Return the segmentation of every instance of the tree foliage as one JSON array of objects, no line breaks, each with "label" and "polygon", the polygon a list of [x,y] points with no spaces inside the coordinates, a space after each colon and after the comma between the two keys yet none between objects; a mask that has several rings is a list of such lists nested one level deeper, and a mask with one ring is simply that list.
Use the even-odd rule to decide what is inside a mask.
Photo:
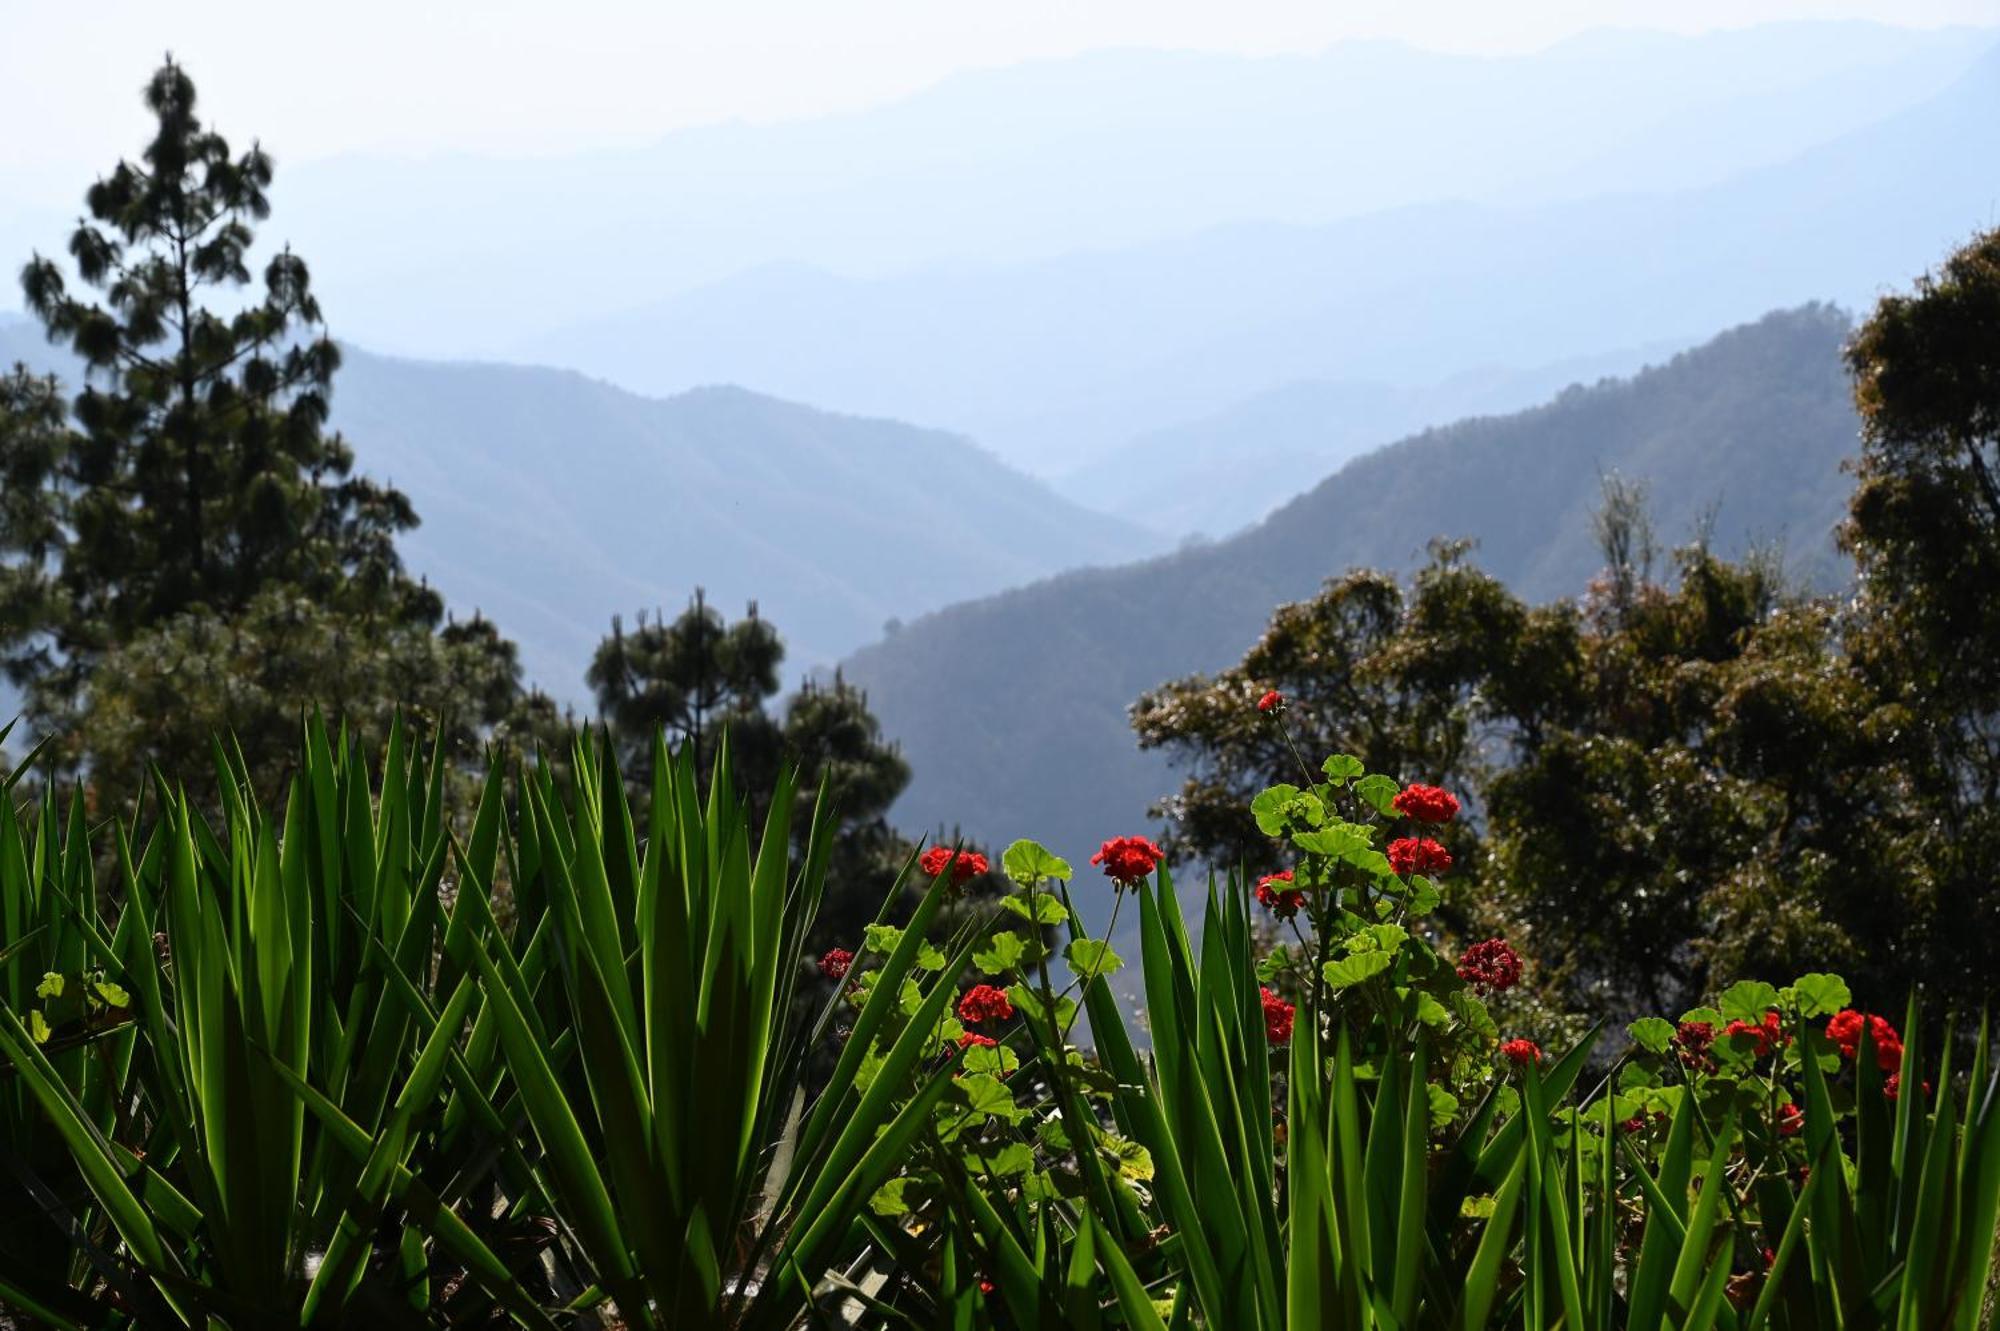
[{"label": "tree foliage", "polygon": [[759,617],[753,603],[744,619],[730,625],[698,589],[686,610],[672,621],[642,612],[630,632],[616,616],[609,635],[599,644],[586,674],[600,713],[618,739],[630,770],[641,768],[657,732],[665,732],[673,746],[691,745],[697,771],[709,771],[716,744],[727,729],[734,761],[754,789],[764,784],[750,775],[765,776],[780,746],[777,724],[764,713],[765,702],[779,691],[783,645],[775,629]]},{"label": "tree foliage", "polygon": [[1893,996],[1918,985],[1965,1003],[1991,997],[1991,955],[2000,931],[2000,669],[1988,647],[2000,639],[2000,267],[2000,232],[1977,239],[1907,295],[1885,298],[1846,352],[1865,429],[1845,543],[1856,559],[1860,594],[1850,599],[1798,595],[1771,554],[1721,559],[1698,532],[1658,578],[1643,493],[1610,477],[1597,527],[1607,568],[1582,600],[1530,607],[1469,565],[1462,547],[1441,546],[1409,586],[1367,571],[1331,581],[1315,599],[1280,608],[1264,638],[1230,671],[1176,682],[1143,697],[1133,711],[1142,746],[1166,748],[1189,766],[1173,804],[1181,852],[1277,868],[1276,848],[1233,810],[1248,792],[1296,777],[1297,764],[1253,700],[1276,687],[1309,751],[1337,751],[1462,788],[1478,816],[1455,831],[1457,864],[1443,919],[1463,932],[1503,930],[1531,937],[1545,989],[1561,1003],[1602,1012],[1687,1002],[1742,974],[1838,968],[1866,992]]},{"label": "tree foliage", "polygon": [[280,249],[252,279],[253,226],[268,217],[272,161],[258,145],[239,153],[200,120],[193,81],[170,59],[144,91],[156,128],[138,161],[122,161],[86,193],[87,212],[68,243],[74,281],[56,261],[37,254],[21,274],[28,307],[84,364],[84,380],[66,403],[59,385],[16,368],[0,385],[0,659],[40,729],[59,733],[64,755],[103,782],[129,786],[154,762],[216,729],[234,729],[255,773],[283,761],[301,709],[315,702],[352,708],[372,725],[396,704],[465,740],[510,715],[519,694],[513,648],[484,620],[447,624],[441,597],[403,569],[395,539],[418,523],[406,496],[354,472],[350,447],[325,426],[338,361],[302,258]]},{"label": "tree foliage", "polygon": [[646,771],[655,734],[664,734],[670,749],[690,755],[697,773],[709,772],[725,736],[737,790],[754,805],[776,786],[780,767],[789,762],[797,773],[798,814],[814,803],[824,782],[832,841],[829,876],[832,889],[821,922],[828,943],[856,937],[912,849],[889,825],[886,813],[910,780],[909,767],[896,747],[885,740],[862,692],[837,675],[829,682],[807,681],[776,716],[766,709],[779,692],[784,646],[778,630],[750,606],[744,618],[730,623],[699,591],[675,619],[641,614],[630,630],[617,618],[595,653],[587,676],[603,720],[621,750],[626,772]]}]

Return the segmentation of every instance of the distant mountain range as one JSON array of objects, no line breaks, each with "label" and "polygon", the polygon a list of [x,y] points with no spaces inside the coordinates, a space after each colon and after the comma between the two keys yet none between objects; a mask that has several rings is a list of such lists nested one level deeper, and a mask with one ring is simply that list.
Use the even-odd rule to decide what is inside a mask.
[{"label": "distant mountain range", "polygon": [[[1120,50],[960,74],[908,99],[818,120],[689,128],[638,148],[514,159],[452,154],[297,161],[282,141],[268,239],[304,253],[342,336],[389,353],[571,366],[656,396],[721,381],[820,406],[959,430],[1045,475],[1294,381],[1379,382],[1416,389],[1483,366],[1521,370],[1665,339],[1685,342],[1784,302],[1863,298],[1875,279],[1908,275],[1993,210],[1980,172],[1910,174],[1934,208],[1927,226],[1883,229],[1851,263],[1783,265],[1761,280],[1762,254],[1798,248],[1797,219],[1735,188],[1745,179],[1930,102],[1971,71],[2000,29],[1914,29],[1846,22],[1776,24],[1690,36],[1608,29],[1504,58],[1442,54],[1381,42],[1343,42],[1314,57]],[[127,143],[111,143],[55,198],[0,180],[0,270],[11,272],[31,248],[60,254],[83,188]],[[1829,230],[1802,261],[1867,227],[1885,182],[1864,178],[1813,223]],[[1699,283],[1670,259],[1675,249],[1731,261]],[[212,109],[241,135],[258,111],[216,97]],[[1522,295],[1545,297],[1558,317],[1542,327]],[[1963,151],[1976,161],[1992,131],[1975,124]],[[1577,272],[1547,262],[1577,248]],[[1628,266],[1606,290],[1605,263]]]},{"label": "distant mountain range", "polygon": [[791,266],[764,269],[532,344],[538,360],[579,365],[637,387],[666,388],[691,379],[735,381],[826,406],[953,424],[1027,468],[1050,474],[1097,458],[1133,436],[1186,423],[1291,381],[1318,379],[1421,385],[1495,362],[1518,369],[1666,339],[1691,339],[1769,310],[1819,298],[1857,305],[1929,266],[1973,228],[2000,216],[2000,179],[1979,165],[2000,160],[2000,51],[1928,101],[1787,159],[1694,190],[1603,195],[1526,207],[1439,201],[1322,225],[1245,224],[1140,246],[1010,265],[960,263],[864,281]]},{"label": "distant mountain range", "polygon": [[[730,369],[718,374],[636,348],[645,379],[587,357],[550,359],[548,332],[773,263],[800,263],[859,280],[965,263],[1011,265],[1073,253],[1133,248],[1244,221],[1310,225],[1448,199],[1514,208],[1621,191],[1673,192],[1705,188],[1898,112],[1943,89],[2000,35],[1983,29],[1917,30],[1862,23],[1786,23],[1690,36],[1626,30],[1592,32],[1541,51],[1500,57],[1442,54],[1379,41],[1341,42],[1319,55],[1262,57],[1121,49],[959,74],[920,94],[864,110],[803,121],[690,128],[635,149],[509,160],[449,153],[406,161],[361,155],[285,169],[282,142],[275,204],[283,233],[311,260],[347,336],[387,351],[435,356],[494,355],[585,369],[648,392],[719,382],[984,434],[984,419],[894,402],[828,399]],[[255,107],[217,107],[230,124],[253,124]],[[939,307],[944,319],[979,320],[987,310]],[[1427,370],[1423,382],[1464,367]]]},{"label": "distant mountain range", "polygon": [[[560,699],[584,698],[583,669],[614,613],[679,612],[697,586],[732,617],[754,599],[788,642],[788,675],[829,663],[880,634],[885,622],[1075,567],[1127,559],[1161,545],[1137,529],[1071,504],[961,437],[885,421],[835,415],[733,388],[700,389],[662,401],[642,398],[571,372],[512,366],[401,361],[347,348],[332,400],[334,425],[347,435],[362,469],[409,493],[424,524],[401,543],[408,563],[443,591],[455,613],[482,610],[520,643],[527,675]],[[33,325],[0,316],[0,369],[18,360],[63,374],[71,368]]]},{"label": "distant mountain range", "polygon": [[1241,658],[1280,603],[1309,597],[1323,581],[1359,565],[1409,571],[1433,536],[1473,538],[1476,562],[1534,601],[1578,595],[1601,564],[1590,525],[1605,472],[1648,483],[1659,537],[1676,544],[1706,521],[1715,548],[1735,556],[1753,544],[1782,543],[1789,571],[1808,584],[1839,586],[1848,574],[1830,539],[1851,486],[1840,465],[1856,448],[1858,428],[1839,354],[1849,323],[1836,308],[1818,305],[1769,315],[1628,379],[1571,387],[1537,409],[1433,429],[1354,461],[1252,528],[1230,539],[1128,566],[1075,572],[928,615],[847,659],[847,676],[867,687],[887,732],[901,742],[916,775],[893,817],[910,830],[958,827],[994,846],[1032,835],[1079,863],[1101,839],[1144,827],[1146,805],[1176,785],[1163,757],[1138,751],[1125,711],[1140,692],[1187,673],[1219,669]]}]

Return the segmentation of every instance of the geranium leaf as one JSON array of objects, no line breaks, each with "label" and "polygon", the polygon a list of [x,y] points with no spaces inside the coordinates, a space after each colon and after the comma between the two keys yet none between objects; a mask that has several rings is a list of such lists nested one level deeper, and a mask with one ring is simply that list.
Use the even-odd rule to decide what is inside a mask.
[{"label": "geranium leaf", "polygon": [[1369,951],[1326,963],[1324,973],[1328,984],[1335,989],[1349,987],[1381,974],[1390,968],[1394,958],[1389,952]]},{"label": "geranium leaf", "polygon": [[1368,803],[1382,816],[1388,818],[1400,818],[1402,813],[1394,808],[1393,801],[1400,792],[1401,786],[1390,777],[1380,774],[1373,774],[1356,781],[1352,787],[1355,793]]},{"label": "geranium leaf", "polygon": [[1073,973],[1079,976],[1096,975],[1109,975],[1117,972],[1125,963],[1106,940],[1078,939],[1066,945],[1065,954]]},{"label": "geranium leaf", "polygon": [[1026,941],[1020,935],[1010,932],[1000,932],[989,938],[985,946],[975,951],[972,957],[973,964],[985,974],[994,975],[1005,973],[1015,969],[1023,960],[1027,951]]},{"label": "geranium leaf", "polygon": [[1020,839],[1009,846],[1002,856],[1002,869],[1012,881],[1025,888],[1054,880],[1069,881],[1072,876],[1071,866],[1039,843],[1029,839]]}]

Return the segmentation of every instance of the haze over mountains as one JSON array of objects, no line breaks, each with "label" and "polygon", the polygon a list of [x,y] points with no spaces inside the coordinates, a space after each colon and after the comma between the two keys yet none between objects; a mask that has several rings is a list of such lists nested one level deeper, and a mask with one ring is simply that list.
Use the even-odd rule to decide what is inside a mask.
[{"label": "haze over mountains", "polygon": [[1134,435],[1174,426],[1294,380],[1334,378],[1419,386],[1495,362],[1517,369],[1665,340],[1692,340],[1771,309],[1820,298],[1857,306],[1932,263],[1947,245],[2000,213],[2000,180],[1965,163],[2000,160],[2000,53],[1992,53],[1931,98],[1785,159],[1695,189],[1615,192],[1516,207],[1464,198],[1441,173],[1438,199],[1323,224],[1243,223],[1118,249],[1010,264],[963,262],[867,280],[793,266],[765,268],[531,344],[535,358],[588,367],[617,381],[655,390],[716,379],[747,383],[800,400],[960,427],[1029,470],[1052,471],[1090,459]]},{"label": "haze over mountains", "polygon": [[[1943,159],[1992,147],[1995,30],[1910,30],[1863,23],[1787,23],[1693,36],[1599,30],[1524,56],[1451,56],[1380,42],[1345,42],[1311,58],[1117,51],[958,75],[919,95],[846,116],[680,131],[645,149],[511,160],[455,155],[290,162],[280,142],[272,235],[307,254],[339,335],[364,347],[447,358],[481,355],[575,368],[654,396],[721,382],[823,407],[966,432],[1016,465],[1054,478],[1131,443],[1304,381],[1421,390],[1468,373],[1530,374],[1556,363],[1697,340],[1764,310],[1815,298],[1857,304],[1925,265],[1996,207],[1992,183]],[[0,184],[0,254],[58,250],[75,201],[13,199]],[[1507,411],[1535,400],[1530,393],[1476,407]]]},{"label": "haze over mountains", "polygon": [[1648,484],[1660,540],[1678,545],[1712,516],[1712,546],[1730,556],[1775,541],[1799,580],[1830,588],[1847,576],[1830,538],[1852,484],[1840,465],[1855,449],[1858,427],[1839,353],[1849,322],[1832,307],[1812,305],[1733,330],[1634,378],[1572,388],[1534,410],[1434,429],[1353,462],[1255,527],[1229,540],[1126,567],[1075,572],[923,617],[846,662],[847,676],[867,687],[888,734],[901,742],[916,774],[893,816],[905,828],[955,828],[995,846],[1031,835],[1079,864],[1101,839],[1141,828],[1147,806],[1177,784],[1162,756],[1139,752],[1125,710],[1142,691],[1191,672],[1217,670],[1241,658],[1280,603],[1310,597],[1324,580],[1361,565],[1408,572],[1434,536],[1477,540],[1475,562],[1533,602],[1579,594],[1601,564],[1590,525],[1606,472]]},{"label": "haze over mountains", "polygon": [[[1315,224],[1444,199],[1528,206],[1622,190],[1679,191],[1709,186],[1878,120],[1942,90],[1994,40],[1990,31],[1893,29],[1864,23],[1789,23],[1687,37],[1628,31],[1593,31],[1540,52],[1499,58],[1441,54],[1383,42],[1341,42],[1319,56],[1257,58],[1165,51],[1115,51],[956,75],[925,93],[853,114],[761,126],[734,124],[678,132],[645,149],[520,160],[352,157],[280,171],[274,204],[303,253],[317,256],[338,306],[351,312],[342,332],[363,345],[435,356],[507,352],[546,363],[549,331],[775,262],[808,264],[848,278],[873,278],[970,261],[996,265],[1147,244],[1237,222]],[[559,360],[648,391],[743,377],[698,371],[667,382],[629,379],[585,358]],[[891,403],[889,414],[933,424],[976,425]]]}]

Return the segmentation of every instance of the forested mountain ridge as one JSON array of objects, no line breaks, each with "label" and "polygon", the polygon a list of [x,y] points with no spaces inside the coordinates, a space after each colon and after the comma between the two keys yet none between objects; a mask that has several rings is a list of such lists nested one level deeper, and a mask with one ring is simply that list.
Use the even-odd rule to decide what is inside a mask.
[{"label": "forested mountain ridge", "polygon": [[1569,384],[1629,373],[1665,359],[1697,339],[1687,339],[1575,358],[1530,370],[1488,367],[1415,388],[1380,382],[1299,381],[1256,394],[1213,414],[1139,436],[1106,455],[1053,478],[1058,490],[1078,502],[1163,533],[1223,537],[1264,517],[1296,496],[1300,477],[1325,477],[1355,458],[1427,428],[1474,416],[1500,414],[1533,406]]},{"label": "forested mountain ridge", "polygon": [[1855,450],[1857,425],[1839,355],[1849,321],[1823,304],[1772,314],[1630,378],[1571,388],[1537,409],[1433,429],[1355,461],[1235,538],[1125,567],[1079,571],[926,616],[847,660],[847,676],[867,688],[888,733],[902,743],[916,777],[894,816],[910,829],[956,826],[995,845],[1032,835],[1075,860],[1100,839],[1140,828],[1146,806],[1174,785],[1162,758],[1138,751],[1125,710],[1142,691],[1191,672],[1217,669],[1238,659],[1281,603],[1309,596],[1322,581],[1358,565],[1409,570],[1434,536],[1475,540],[1475,561],[1533,600],[1578,595],[1600,565],[1591,523],[1605,472],[1648,484],[1662,542],[1681,542],[1706,522],[1715,548],[1728,554],[1780,540],[1794,575],[1830,587],[1846,576],[1831,539],[1850,486],[1841,464]]},{"label": "forested mountain ridge", "polygon": [[[1081,565],[1118,561],[1160,544],[1139,530],[1071,504],[962,437],[888,421],[833,414],[730,387],[701,388],[666,399],[643,398],[570,371],[497,364],[424,362],[382,357],[349,347],[332,391],[332,419],[356,451],[358,469],[399,485],[424,521],[400,543],[407,563],[441,590],[455,613],[482,612],[518,642],[528,678],[560,700],[582,700],[584,667],[614,613],[677,612],[698,585],[731,616],[754,600],[788,642],[787,676],[832,661],[879,634],[885,622]],[[0,367],[19,361],[72,378],[73,370],[32,324],[0,315]]]}]

